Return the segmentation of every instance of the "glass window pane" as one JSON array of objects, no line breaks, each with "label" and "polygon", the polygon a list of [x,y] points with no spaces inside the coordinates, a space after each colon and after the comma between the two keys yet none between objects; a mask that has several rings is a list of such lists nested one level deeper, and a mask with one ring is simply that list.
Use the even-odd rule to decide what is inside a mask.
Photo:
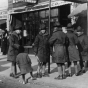
[{"label": "glass window pane", "polygon": [[41,11],[39,12],[40,18],[45,18],[45,11]]},{"label": "glass window pane", "polygon": [[51,12],[51,17],[58,16],[58,9],[52,9]]},{"label": "glass window pane", "polygon": [[38,19],[38,12],[34,12],[34,15],[35,19]]},{"label": "glass window pane", "polygon": [[46,17],[50,16],[49,15],[49,10],[46,10]]}]

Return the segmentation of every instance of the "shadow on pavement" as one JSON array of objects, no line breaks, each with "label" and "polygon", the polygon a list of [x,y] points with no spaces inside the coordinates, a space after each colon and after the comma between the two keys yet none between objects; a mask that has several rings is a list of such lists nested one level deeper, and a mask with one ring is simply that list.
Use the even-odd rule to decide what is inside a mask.
[{"label": "shadow on pavement", "polygon": [[0,72],[1,72],[8,69],[10,67],[4,67],[0,66]]},{"label": "shadow on pavement", "polygon": [[57,67],[55,67],[52,71],[51,69],[51,74],[55,72],[57,72]]},{"label": "shadow on pavement", "polygon": [[0,65],[8,64],[10,62],[4,61],[0,61]]},{"label": "shadow on pavement", "polygon": [[9,68],[11,67],[5,67],[1,66],[2,65],[8,64],[10,62],[5,61],[1,61],[0,64],[0,68],[0,72],[8,69]]},{"label": "shadow on pavement", "polygon": [[8,57],[0,57],[0,60],[6,59]]}]

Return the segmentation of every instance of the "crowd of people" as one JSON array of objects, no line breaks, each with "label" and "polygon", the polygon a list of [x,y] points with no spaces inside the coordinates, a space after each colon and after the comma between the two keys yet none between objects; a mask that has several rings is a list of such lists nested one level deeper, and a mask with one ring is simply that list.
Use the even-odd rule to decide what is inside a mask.
[{"label": "crowd of people", "polygon": [[[64,79],[68,76],[71,77],[72,75],[71,68],[71,64],[74,63],[75,73],[76,76],[78,76],[82,73],[85,73],[86,71],[86,67],[88,59],[88,36],[84,34],[83,30],[80,26],[76,27],[76,29],[75,31],[74,26],[70,23],[67,25],[67,33],[64,33],[62,29],[62,27],[59,22],[56,22],[54,25],[53,30],[53,34],[51,35],[47,34],[49,33],[47,32],[44,24],[40,24],[40,31],[38,35],[37,35],[33,44],[32,44],[38,64],[37,73],[37,77],[40,78],[46,76],[46,65],[50,60],[50,54],[52,57],[52,63],[56,63],[57,64],[58,74],[58,76],[54,78],[57,79]],[[28,73],[30,73],[31,77],[31,79],[35,79],[32,72],[33,72],[33,69],[31,65],[32,63],[30,57],[29,58],[28,53],[25,52],[24,47],[19,44],[19,38],[18,34],[20,34],[21,30],[18,29],[20,28],[16,28],[10,36],[9,39],[9,44],[8,55],[7,60],[11,62],[11,71],[10,76],[16,78],[17,72],[16,64],[17,64],[20,70],[22,77],[22,83],[25,84],[27,82],[25,78],[25,75]],[[65,67],[66,69],[65,63],[68,63],[68,74],[65,73]],[[80,70],[78,70],[77,65],[80,65]]]}]

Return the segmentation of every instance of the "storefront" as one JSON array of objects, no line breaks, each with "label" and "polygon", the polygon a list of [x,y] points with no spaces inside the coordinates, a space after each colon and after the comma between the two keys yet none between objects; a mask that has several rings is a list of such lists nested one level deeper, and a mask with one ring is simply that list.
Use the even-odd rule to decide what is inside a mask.
[{"label": "storefront", "polygon": [[1,29],[5,30],[7,26],[7,9],[3,9],[5,10],[0,10],[0,29]]},{"label": "storefront", "polygon": [[[18,26],[21,27],[22,33],[22,44],[25,45],[31,45],[33,43],[36,36],[39,32],[40,31],[39,29],[40,23],[45,23],[46,27],[46,30],[49,31],[49,2],[42,4],[38,4],[34,6],[30,7],[26,7],[26,11],[22,11],[22,13],[19,9],[19,11],[15,10],[14,12],[10,13],[11,19],[10,18],[11,22],[11,30],[15,30],[13,29]],[[72,21],[69,18],[68,20],[68,16],[67,18],[68,14],[70,14],[70,10],[71,2],[67,2],[61,1],[63,2],[57,1],[53,1],[55,2],[51,2],[51,22],[50,20],[51,26],[50,32],[52,35],[54,21],[55,22],[57,21],[60,22],[61,25],[66,26],[67,26],[68,23]]]}]

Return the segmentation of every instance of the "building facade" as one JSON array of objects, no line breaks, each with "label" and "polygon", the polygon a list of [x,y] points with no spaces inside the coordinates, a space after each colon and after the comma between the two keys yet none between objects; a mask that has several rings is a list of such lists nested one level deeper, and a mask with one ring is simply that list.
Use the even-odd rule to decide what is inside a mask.
[{"label": "building facade", "polygon": [[[15,28],[19,26],[21,29],[23,33],[22,32],[23,39],[24,37],[23,42],[24,42],[23,45],[25,45],[29,42],[27,41],[30,41],[30,45],[32,44],[36,36],[39,32],[40,31],[39,29],[40,23],[45,23],[46,27],[46,30],[49,31],[49,0],[37,0],[39,1],[35,0],[9,0],[8,2],[9,8],[8,6],[9,10],[8,22],[9,28],[12,32],[14,29]],[[70,2],[55,0],[51,0],[51,9],[50,13],[51,11],[50,15],[51,19],[50,20],[51,27],[50,28],[50,33],[52,34],[53,29],[53,25],[57,20],[61,25],[66,26],[67,26],[68,23],[71,22],[71,19],[68,19],[68,15],[69,15],[71,11],[71,7],[72,3]]]},{"label": "building facade", "polygon": [[0,11],[0,29],[1,29],[5,30],[7,26],[7,13],[8,13],[7,9],[3,9],[1,10]]}]

